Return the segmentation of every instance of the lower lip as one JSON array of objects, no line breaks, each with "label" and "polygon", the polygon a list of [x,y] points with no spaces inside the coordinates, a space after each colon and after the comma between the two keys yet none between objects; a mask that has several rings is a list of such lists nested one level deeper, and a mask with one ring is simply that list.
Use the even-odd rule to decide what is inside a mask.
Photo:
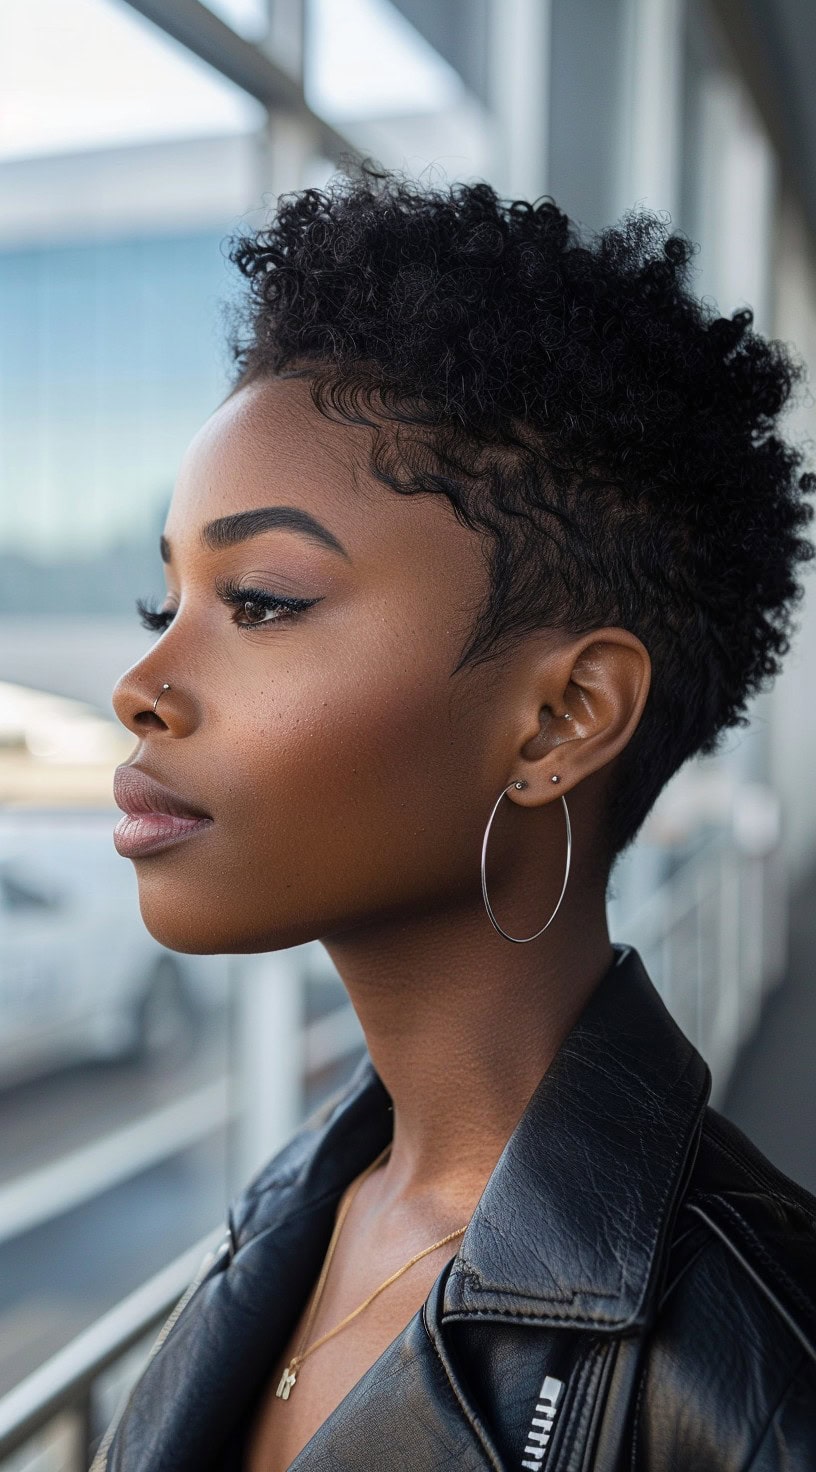
[{"label": "lower lip", "polygon": [[133,814],[126,813],[118,822],[113,831],[114,846],[119,854],[126,857],[135,857],[163,850],[212,826],[212,818],[184,818],[161,813]]}]

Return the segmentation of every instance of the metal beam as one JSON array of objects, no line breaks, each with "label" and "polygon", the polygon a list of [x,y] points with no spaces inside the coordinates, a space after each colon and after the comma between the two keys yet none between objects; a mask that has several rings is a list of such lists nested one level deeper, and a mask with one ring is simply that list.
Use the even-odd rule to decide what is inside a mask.
[{"label": "metal beam", "polygon": [[802,208],[812,236],[816,235],[816,178],[811,165],[816,138],[816,94],[810,85],[808,71],[816,42],[816,22],[810,6],[791,4],[784,0],[711,0],[713,13],[719,21],[741,73],[748,86],[779,157],[782,172]]},{"label": "metal beam", "polygon": [[360,151],[343,135],[308,107],[301,86],[258,45],[242,37],[199,0],[127,0],[128,4],[163,31],[244,91],[257,99],[271,112],[286,112],[311,133],[320,152],[337,165],[343,157],[360,158]]}]

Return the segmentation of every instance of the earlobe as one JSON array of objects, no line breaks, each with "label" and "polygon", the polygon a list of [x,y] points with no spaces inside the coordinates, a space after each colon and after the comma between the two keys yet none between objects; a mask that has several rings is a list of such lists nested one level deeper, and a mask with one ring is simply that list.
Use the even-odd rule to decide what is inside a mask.
[{"label": "earlobe", "polygon": [[574,644],[562,647],[556,656],[548,649],[541,663],[528,671],[528,692],[536,704],[528,706],[528,719],[539,727],[521,743],[515,756],[531,790],[520,805],[546,801],[544,790],[551,787],[553,765],[561,767],[557,779],[571,788],[613,760],[627,743],[637,725],[648,694],[651,676],[650,658],[642,642],[626,629],[610,628],[592,630]]}]

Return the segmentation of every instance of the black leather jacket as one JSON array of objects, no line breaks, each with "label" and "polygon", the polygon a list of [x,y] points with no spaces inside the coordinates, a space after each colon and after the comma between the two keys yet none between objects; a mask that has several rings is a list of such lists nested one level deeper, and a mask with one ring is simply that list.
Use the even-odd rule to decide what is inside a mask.
[{"label": "black leather jacket", "polygon": [[[490,1469],[533,1469],[537,1472],[816,1472],[816,1200],[773,1167],[736,1129],[708,1107],[709,1070],[665,1010],[635,949],[616,943],[615,960],[536,1089],[485,1187],[458,1251],[439,1274],[422,1308],[348,1394],[291,1464],[299,1472],[485,1472]],[[232,1202],[222,1247],[210,1255],[163,1330],[144,1371],[94,1461],[99,1472],[239,1472],[248,1422],[319,1272],[342,1191],[392,1138],[390,1099],[367,1053],[343,1091],[306,1123]]]}]

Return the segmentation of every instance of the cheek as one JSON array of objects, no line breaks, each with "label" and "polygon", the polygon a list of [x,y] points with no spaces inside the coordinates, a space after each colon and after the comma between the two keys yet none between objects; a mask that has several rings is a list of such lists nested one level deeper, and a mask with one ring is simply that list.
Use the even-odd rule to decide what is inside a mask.
[{"label": "cheek", "polygon": [[207,711],[196,739],[211,780],[197,789],[209,797],[215,822],[204,843],[183,847],[140,866],[140,895],[147,927],[170,948],[234,952],[278,949],[320,937],[377,915],[426,908],[479,883],[480,809],[475,761],[483,745],[476,716],[461,715],[452,697],[454,652],[419,627],[396,631],[383,624],[373,637],[353,642],[315,654],[303,649],[274,652],[274,664],[261,649],[222,672],[217,709]]},{"label": "cheek", "polygon": [[262,817],[296,816],[299,806],[317,797],[328,807],[327,824],[340,808],[401,807],[408,801],[422,805],[424,793],[434,786],[436,768],[450,765],[457,740],[449,719],[447,678],[430,661],[421,666],[415,656],[401,666],[389,653],[373,649],[364,660],[343,659],[295,677],[282,672],[266,691],[255,691],[244,722],[231,728],[224,745],[229,748],[227,787],[223,797],[227,819],[252,824]]}]

